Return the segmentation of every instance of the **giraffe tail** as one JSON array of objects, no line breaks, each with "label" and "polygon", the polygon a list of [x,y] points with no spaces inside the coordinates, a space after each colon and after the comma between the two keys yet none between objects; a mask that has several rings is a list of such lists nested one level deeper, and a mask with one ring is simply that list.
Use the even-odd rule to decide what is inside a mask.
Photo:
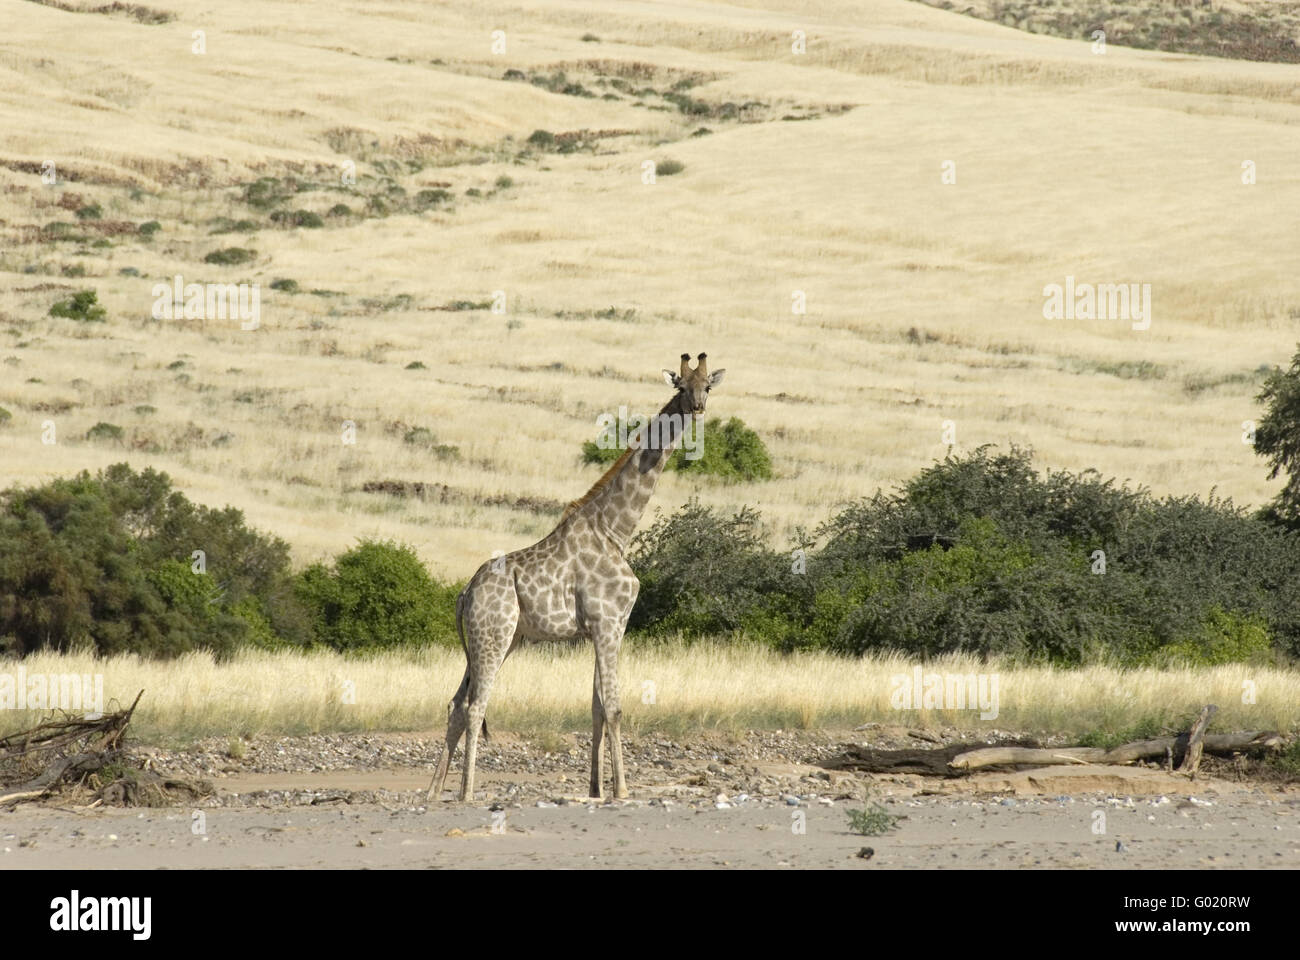
[{"label": "giraffe tail", "polygon": [[[458,636],[467,658],[467,667],[461,690],[458,697],[466,694],[472,682],[472,676],[473,664],[468,652],[464,634],[463,622],[464,610],[469,601],[469,588],[468,586],[458,595],[455,605],[455,617]],[[491,741],[485,716],[481,728],[481,736],[485,742]]]}]

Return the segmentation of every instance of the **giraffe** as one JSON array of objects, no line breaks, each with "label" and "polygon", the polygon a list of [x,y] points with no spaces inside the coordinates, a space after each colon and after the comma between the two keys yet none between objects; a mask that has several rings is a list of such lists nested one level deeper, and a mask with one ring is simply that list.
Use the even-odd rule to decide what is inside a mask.
[{"label": "giraffe", "polygon": [[677,391],[659,413],[633,435],[626,450],[585,495],[568,505],[554,530],[537,543],[483,564],[456,599],[457,629],[467,658],[467,669],[449,707],[445,745],[427,795],[428,802],[441,795],[453,752],[465,734],[464,766],[460,801],[472,801],[478,736],[489,737],[484,716],[493,683],[500,666],[521,641],[590,638],[596,650],[592,697],[591,798],[603,797],[602,745],[608,732],[615,799],[627,798],[621,753],[618,656],[627,622],[639,590],[639,581],[623,555],[665,465],[687,422],[703,415],[709,391],[722,381],[725,370],[707,373],[706,353],[700,353],[692,370],[689,354],[682,354],[679,374],[664,369],[664,380]]}]

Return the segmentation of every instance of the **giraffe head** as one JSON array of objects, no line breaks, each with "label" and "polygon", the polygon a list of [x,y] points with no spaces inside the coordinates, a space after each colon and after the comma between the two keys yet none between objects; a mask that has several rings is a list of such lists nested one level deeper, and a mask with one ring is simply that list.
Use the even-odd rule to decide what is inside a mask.
[{"label": "giraffe head", "polygon": [[678,390],[678,400],[682,415],[690,414],[698,417],[704,413],[709,391],[723,380],[725,369],[709,374],[706,365],[706,353],[698,354],[696,367],[692,370],[689,365],[690,355],[685,353],[681,355],[680,374],[675,374],[665,368],[663,372],[666,383]]}]

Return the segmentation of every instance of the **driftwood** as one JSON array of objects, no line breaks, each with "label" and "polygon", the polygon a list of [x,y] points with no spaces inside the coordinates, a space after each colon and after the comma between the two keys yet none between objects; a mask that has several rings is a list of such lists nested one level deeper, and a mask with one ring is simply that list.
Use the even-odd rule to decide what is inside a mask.
[{"label": "driftwood", "polygon": [[1203,750],[1203,739],[1211,717],[1219,709],[1214,705],[1207,705],[1202,710],[1192,727],[1182,765],[1179,767],[1179,771],[1194,776],[1200,761]]},{"label": "driftwood", "polygon": [[1110,749],[1083,746],[1046,748],[1034,740],[1008,740],[997,744],[965,743],[952,744],[936,749],[874,750],[864,746],[847,745],[843,753],[822,763],[826,769],[844,769],[877,774],[915,774],[952,777],[977,769],[1012,769],[1025,766],[1045,766],[1076,763],[1105,765],[1128,764],[1147,759],[1164,758],[1168,769],[1172,772],[1175,760],[1181,758],[1179,772],[1194,776],[1203,753],[1230,755],[1276,750],[1283,745],[1283,737],[1275,731],[1255,731],[1215,734],[1205,733],[1217,707],[1209,705],[1202,709],[1189,731],[1178,735],[1130,743]]},{"label": "driftwood", "polygon": [[[1175,736],[1127,744],[1113,749],[1078,747],[1050,749],[985,748],[957,754],[948,765],[955,770],[971,770],[993,766],[1037,766],[1076,763],[1103,764],[1128,764],[1144,759],[1163,757],[1170,751],[1176,756],[1187,756],[1190,734]],[[1204,735],[1201,744],[1205,752],[1217,755],[1230,755],[1237,752],[1270,749],[1280,746],[1283,740],[1277,732],[1251,732]]]},{"label": "driftwood", "polygon": [[[822,762],[820,766],[830,769],[882,774],[916,774],[938,776],[953,776],[954,772],[949,763],[960,755],[972,752],[987,745],[976,743],[956,743],[936,749],[875,750],[856,745],[847,745],[843,754]],[[1038,741],[1024,739],[1007,740],[996,749],[1026,749],[1039,747]]]},{"label": "driftwood", "polygon": [[47,720],[30,729],[0,739],[0,784],[13,777],[29,777],[25,781],[7,787],[0,785],[0,805],[39,798],[49,793],[62,782],[77,779],[101,769],[118,755],[122,736],[140,699],[142,690],[129,709],[106,714],[94,719],[68,716]]}]

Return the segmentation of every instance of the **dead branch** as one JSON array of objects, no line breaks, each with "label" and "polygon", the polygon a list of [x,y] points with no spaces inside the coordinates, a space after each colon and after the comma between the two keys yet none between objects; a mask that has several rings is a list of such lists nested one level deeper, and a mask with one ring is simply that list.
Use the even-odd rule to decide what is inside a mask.
[{"label": "dead branch", "polygon": [[1187,749],[1182,764],[1178,771],[1194,776],[1200,761],[1203,750],[1203,740],[1209,721],[1218,708],[1214,705],[1207,705],[1201,711],[1190,732]]}]

